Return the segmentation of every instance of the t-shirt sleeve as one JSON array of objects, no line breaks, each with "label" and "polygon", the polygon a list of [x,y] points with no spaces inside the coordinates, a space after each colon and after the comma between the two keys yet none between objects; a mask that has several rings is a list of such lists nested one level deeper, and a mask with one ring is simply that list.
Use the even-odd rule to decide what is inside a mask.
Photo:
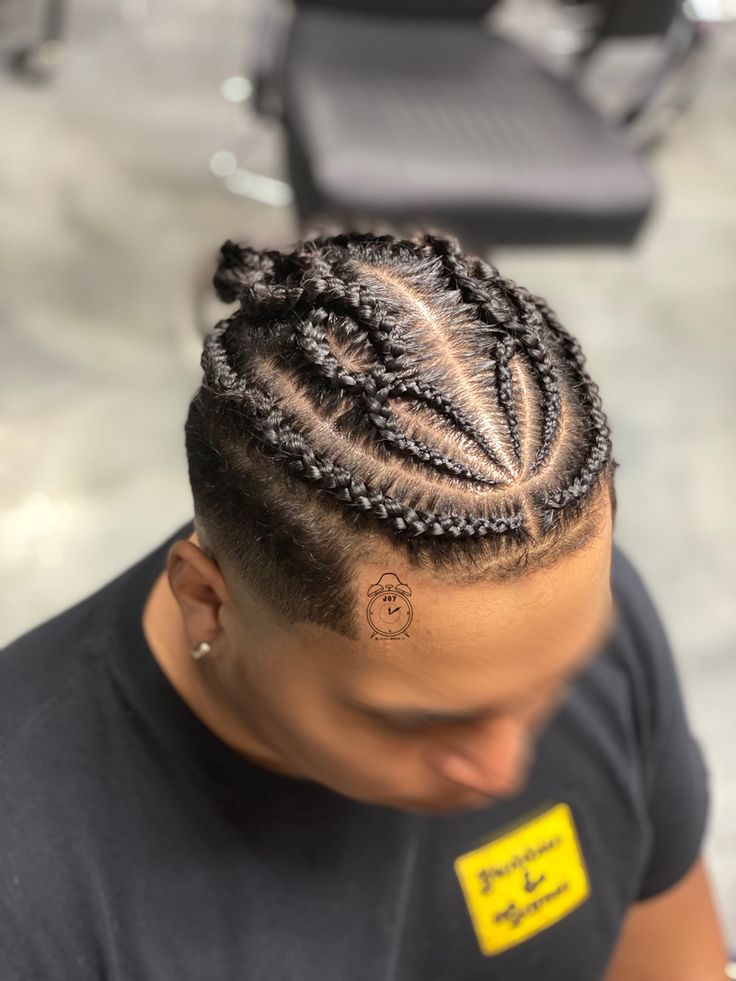
[{"label": "t-shirt sleeve", "polygon": [[641,666],[640,722],[646,804],[652,831],[651,847],[637,897],[638,901],[650,898],[671,888],[690,870],[702,849],[710,805],[709,775],[701,748],[690,727],[678,672],[666,633],[653,602],[639,575],[629,562],[621,557],[626,587],[616,599],[621,604]]}]

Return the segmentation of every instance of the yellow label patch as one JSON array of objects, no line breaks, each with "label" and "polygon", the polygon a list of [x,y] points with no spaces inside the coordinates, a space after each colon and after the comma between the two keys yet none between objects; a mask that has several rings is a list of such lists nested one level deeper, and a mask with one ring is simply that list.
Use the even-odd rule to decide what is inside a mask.
[{"label": "yellow label patch", "polygon": [[584,902],[590,892],[588,876],[570,808],[564,802],[483,846],[460,856],[453,864],[463,890],[482,953],[491,956],[518,944],[559,921]]}]

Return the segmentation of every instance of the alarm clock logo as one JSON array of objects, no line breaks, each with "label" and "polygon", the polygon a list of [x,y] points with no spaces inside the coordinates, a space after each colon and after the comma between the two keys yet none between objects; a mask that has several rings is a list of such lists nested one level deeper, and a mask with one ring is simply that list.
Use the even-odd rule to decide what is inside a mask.
[{"label": "alarm clock logo", "polygon": [[370,598],[366,611],[367,619],[373,631],[372,637],[397,639],[401,636],[408,637],[407,631],[413,619],[413,610],[409,597],[413,591],[393,573],[384,573],[376,584],[371,585],[367,591]]}]

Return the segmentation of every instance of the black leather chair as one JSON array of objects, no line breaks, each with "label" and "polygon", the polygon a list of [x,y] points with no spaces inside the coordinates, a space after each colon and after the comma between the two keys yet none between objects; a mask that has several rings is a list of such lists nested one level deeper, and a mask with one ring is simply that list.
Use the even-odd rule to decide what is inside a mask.
[{"label": "black leather chair", "polygon": [[[608,244],[627,245],[634,241],[653,205],[656,187],[642,160],[628,144],[623,127],[604,117],[578,92],[574,77],[563,77],[543,67],[526,50],[486,28],[489,0],[299,0],[280,49],[276,42],[256,79],[257,107],[271,114],[277,104],[286,132],[290,174],[301,225],[312,227],[325,220],[344,225],[389,222],[397,227],[427,225],[457,233],[466,244],[482,248],[504,245]],[[613,0],[606,0],[596,38],[626,32],[629,23]],[[658,0],[657,31],[665,30],[677,13],[677,4]]]}]

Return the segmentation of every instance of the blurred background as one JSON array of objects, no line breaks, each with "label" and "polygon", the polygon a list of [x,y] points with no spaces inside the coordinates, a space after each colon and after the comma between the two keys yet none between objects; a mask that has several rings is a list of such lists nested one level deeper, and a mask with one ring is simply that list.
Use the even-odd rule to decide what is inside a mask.
[{"label": "blurred background", "polygon": [[0,528],[1,643],[102,586],[192,516],[182,437],[186,406],[198,383],[202,334],[222,312],[208,291],[215,253],[226,238],[285,248],[301,233],[334,224],[427,222],[453,233],[550,304],[583,345],[613,426],[619,497],[618,537],[648,581],[671,636],[693,725],[711,764],[714,805],[706,844],[731,947],[736,950],[736,745],[733,706],[736,689],[736,510],[732,505],[736,480],[736,4],[733,0],[560,2],[556,0],[382,0],[285,4],[251,0],[0,0],[0,327],[2,331],[0,445],[3,468]]}]

